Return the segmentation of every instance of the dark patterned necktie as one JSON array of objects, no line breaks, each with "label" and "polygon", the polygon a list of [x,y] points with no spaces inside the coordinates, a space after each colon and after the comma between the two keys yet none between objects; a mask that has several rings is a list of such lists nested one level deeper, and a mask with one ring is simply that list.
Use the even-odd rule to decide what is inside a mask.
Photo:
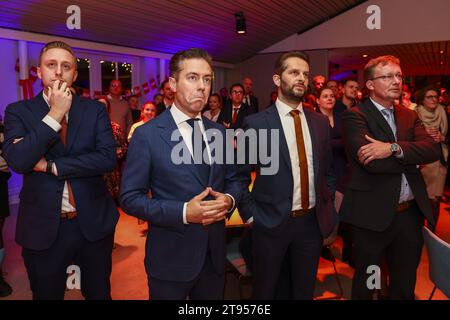
[{"label": "dark patterned necktie", "polygon": [[195,166],[198,171],[199,172],[203,182],[208,186],[209,179],[210,167],[209,162],[209,158],[207,155],[206,143],[203,137],[199,123],[200,123],[200,119],[196,118],[186,120],[186,122],[192,127],[192,133],[191,137],[192,141],[192,149]]}]

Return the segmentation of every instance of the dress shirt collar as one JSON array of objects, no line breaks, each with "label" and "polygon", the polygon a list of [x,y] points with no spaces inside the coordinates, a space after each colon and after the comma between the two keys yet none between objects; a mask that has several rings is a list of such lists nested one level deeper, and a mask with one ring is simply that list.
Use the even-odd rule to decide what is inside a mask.
[{"label": "dress shirt collar", "polygon": [[301,115],[302,113],[303,115],[303,110],[302,103],[299,104],[296,109],[294,109],[277,98],[276,102],[275,103],[279,114],[284,117],[286,116],[290,116],[290,112],[293,110],[299,110]]},{"label": "dress shirt collar", "polygon": [[117,99],[113,98],[110,94],[106,96],[108,97],[107,98],[110,100],[119,100],[119,101],[123,100],[123,98],[121,95],[119,99]]},{"label": "dress shirt collar", "polygon": [[387,108],[378,103],[371,98],[370,99],[372,102],[381,113],[383,109],[384,111],[385,109],[389,110],[393,110],[393,106],[391,106]]},{"label": "dress shirt collar", "polygon": [[[173,103],[171,109],[170,107],[170,111],[174,119],[177,126],[178,126],[182,123],[187,121],[187,120],[192,118],[190,117],[184,113]],[[199,112],[195,118],[202,120],[201,118],[201,114]]]}]

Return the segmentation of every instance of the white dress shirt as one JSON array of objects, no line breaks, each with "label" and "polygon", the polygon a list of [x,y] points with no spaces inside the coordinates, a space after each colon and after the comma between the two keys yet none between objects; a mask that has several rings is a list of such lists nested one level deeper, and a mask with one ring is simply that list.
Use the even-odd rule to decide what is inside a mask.
[{"label": "white dress shirt", "polygon": [[[289,106],[278,99],[276,101],[276,107],[280,117],[283,130],[286,140],[289,152],[291,162],[293,181],[293,193],[292,210],[305,209],[301,207],[301,182],[300,169],[295,129],[294,118],[289,114],[293,109]],[[307,121],[303,109],[301,102],[296,109],[300,111],[299,115],[301,120],[304,141],[308,167],[309,187],[309,209],[315,207],[316,199],[314,181],[314,174],[313,151],[310,133]]]},{"label": "white dress shirt", "polygon": [[[402,174],[401,186],[401,190],[399,198],[398,203],[409,201],[414,199],[414,195],[412,191],[405,175],[406,174]],[[370,99],[372,102],[380,112],[389,124],[389,119],[387,119],[386,115],[381,111],[384,109],[391,109],[394,107],[392,106],[386,108],[372,99],[371,97]],[[400,146],[400,151],[399,155],[394,156],[402,160],[404,157],[403,151]],[[397,141],[397,133],[393,132],[394,136]]]},{"label": "white dress shirt", "polygon": [[[62,200],[61,212],[72,212],[76,211],[76,208],[70,204],[69,199],[69,195],[67,181],[65,181],[64,186]],[[61,129],[61,124],[59,123],[49,115],[47,115],[41,120],[45,123],[50,127],[56,132],[59,132]],[[53,163],[52,171],[55,176],[57,176],[57,169],[55,163]],[[47,97],[43,91],[43,98],[49,107],[50,108],[49,102]],[[67,112],[65,116],[68,124],[68,114]]]},{"label": "white dress shirt", "polygon": [[213,118],[211,115],[211,110],[208,110],[203,113],[203,116],[214,122],[217,122],[218,117],[219,117],[221,110],[218,111],[214,116]]}]

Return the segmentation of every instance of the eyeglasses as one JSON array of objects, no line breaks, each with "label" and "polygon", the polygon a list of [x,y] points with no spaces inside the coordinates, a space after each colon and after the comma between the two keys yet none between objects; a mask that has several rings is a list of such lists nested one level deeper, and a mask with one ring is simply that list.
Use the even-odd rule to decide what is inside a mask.
[{"label": "eyeglasses", "polygon": [[425,98],[430,99],[438,99],[438,96],[436,95],[431,95],[429,96],[425,96]]},{"label": "eyeglasses", "polygon": [[376,77],[370,79],[368,80],[373,80],[382,79],[383,81],[387,81],[392,82],[394,79],[395,78],[401,82],[405,81],[404,80],[404,76],[401,74],[397,74],[393,75],[391,74],[387,74],[389,75],[384,75]]},{"label": "eyeglasses", "polygon": [[243,93],[243,91],[238,91],[234,90],[230,92],[233,94],[240,95],[244,94]]}]

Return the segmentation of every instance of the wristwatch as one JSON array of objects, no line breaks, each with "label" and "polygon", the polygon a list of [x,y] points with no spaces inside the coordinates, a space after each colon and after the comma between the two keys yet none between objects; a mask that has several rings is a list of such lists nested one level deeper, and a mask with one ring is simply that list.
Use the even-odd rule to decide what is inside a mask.
[{"label": "wristwatch", "polygon": [[390,150],[392,154],[392,155],[396,155],[399,151],[400,150],[400,146],[396,143],[392,143],[390,146]]},{"label": "wristwatch", "polygon": [[52,169],[53,165],[54,162],[51,160],[47,160],[46,171],[46,173],[50,174],[54,174],[53,173]]}]

